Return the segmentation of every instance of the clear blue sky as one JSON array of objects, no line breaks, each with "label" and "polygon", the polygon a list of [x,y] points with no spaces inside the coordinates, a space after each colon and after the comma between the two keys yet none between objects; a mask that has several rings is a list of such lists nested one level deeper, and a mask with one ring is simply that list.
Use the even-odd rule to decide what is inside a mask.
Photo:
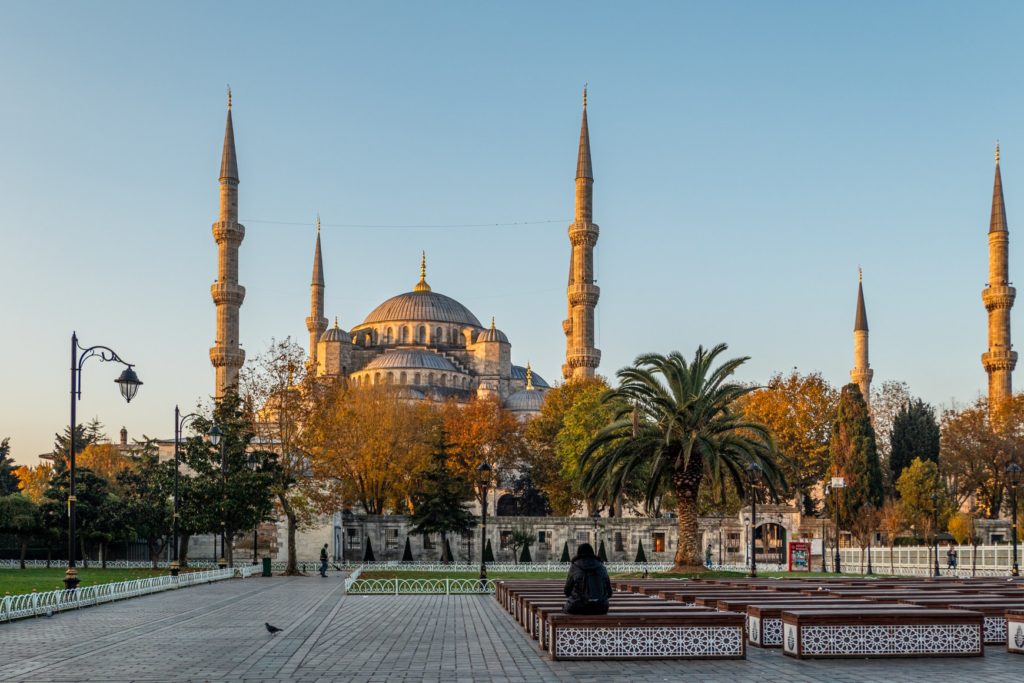
[{"label": "clear blue sky", "polygon": [[[212,392],[214,242],[212,237],[227,82],[232,85],[240,174],[240,213],[248,233],[241,249],[242,341],[250,356],[289,334],[305,345],[315,213],[322,214],[328,315],[350,329],[381,301],[415,284],[420,249],[428,251],[430,283],[508,333],[516,363],[530,362],[549,381],[557,380],[565,343],[561,330],[582,84],[589,80],[596,219],[602,231],[597,253],[601,371],[609,375],[640,353],[727,342],[735,355],[752,355],[742,378],[759,382],[777,370],[822,371],[834,384],[849,381],[857,265],[863,265],[876,382],[897,378],[933,404],[972,401],[984,387],[985,314],[982,307],[994,140],[1001,139],[1014,273],[1023,267],[1024,151],[1020,3],[623,3],[619,2],[161,3],[8,2],[0,10],[0,287],[4,324],[0,342],[0,436],[10,435],[16,460],[32,463],[68,421],[68,338],[76,328],[85,344],[108,344],[136,365],[145,384],[133,404],[125,406],[112,383],[119,369],[89,362],[79,415],[100,417],[112,435],[124,423],[132,435],[171,436],[174,403],[190,406]],[[450,225],[555,221],[500,228],[357,228],[344,225]]]}]

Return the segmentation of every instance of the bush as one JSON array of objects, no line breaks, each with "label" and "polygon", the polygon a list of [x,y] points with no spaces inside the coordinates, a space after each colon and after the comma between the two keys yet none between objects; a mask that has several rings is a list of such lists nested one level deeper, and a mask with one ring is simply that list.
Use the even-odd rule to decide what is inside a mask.
[{"label": "bush", "polygon": [[484,552],[484,563],[492,563],[495,561],[491,545],[490,539],[487,539]]},{"label": "bush", "polygon": [[374,562],[375,559],[370,538],[368,535],[366,539],[366,544],[364,553],[363,562]]},{"label": "bush", "polygon": [[638,546],[638,550],[636,556],[635,563],[646,563],[647,561],[646,555],[643,547],[642,540],[640,540]]},{"label": "bush", "polygon": [[411,545],[409,537],[407,535],[404,552],[403,553],[402,562],[413,562],[414,560],[411,549]]},{"label": "bush", "polygon": [[564,563],[569,563],[571,560],[567,540],[564,544],[563,549],[561,556],[560,561]]},{"label": "bush", "polygon": [[520,563],[531,563],[532,559],[529,548],[529,545],[524,545],[519,560]]},{"label": "bush", "polygon": [[607,562],[608,558],[607,557],[604,541],[602,539],[599,545],[598,558],[603,562]]}]

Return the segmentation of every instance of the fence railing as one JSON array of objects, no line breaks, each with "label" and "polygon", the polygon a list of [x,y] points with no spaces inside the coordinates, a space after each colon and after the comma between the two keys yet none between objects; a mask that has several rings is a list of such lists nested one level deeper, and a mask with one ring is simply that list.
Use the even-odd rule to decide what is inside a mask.
[{"label": "fence railing", "polygon": [[[395,561],[387,562],[366,562],[359,564],[356,568],[365,571],[422,572],[468,572],[477,573],[481,567],[479,563],[402,562]],[[558,572],[563,573],[568,571],[569,563],[555,562],[506,563],[490,562],[486,566],[488,572],[517,573]],[[608,571],[613,573],[654,572],[662,572],[671,569],[672,563],[607,562],[605,565]]]},{"label": "fence railing", "polygon": [[[965,546],[954,546],[957,551],[956,569],[949,568],[947,557],[948,545],[940,545],[938,551],[938,563],[941,576],[967,577],[972,575],[983,576],[1009,576],[1012,566],[1012,546],[1007,545]],[[890,549],[886,547],[872,547],[870,556],[873,573],[922,576],[932,575],[936,566],[932,546],[903,546]],[[867,567],[868,549],[844,548],[840,550],[841,566],[843,573],[863,573]],[[827,560],[831,568],[833,553],[827,551]]]},{"label": "fence railing", "polygon": [[[133,561],[117,560],[106,562],[106,569],[152,569],[152,561]],[[66,560],[54,560],[48,563],[44,560],[26,560],[25,568],[63,568],[66,564]],[[188,568],[218,568],[217,562],[213,560],[188,560]],[[0,560],[0,569],[20,569],[20,560],[9,560]],[[250,559],[238,559],[235,564],[235,568],[246,567],[257,567],[262,568],[262,561],[256,565],[252,565]],[[319,559],[307,559],[297,561],[300,566],[304,565],[311,570],[319,566]],[[287,560],[273,560],[270,567],[275,571],[283,571],[287,564]],[[339,567],[348,570],[359,566],[359,564],[334,562]],[[158,569],[170,569],[170,563],[161,559],[157,564]],[[88,568],[100,568],[100,562],[90,561]]]},{"label": "fence railing", "polygon": [[236,577],[247,578],[259,569],[251,565],[246,567],[180,573],[178,577],[162,576],[86,586],[81,586],[73,590],[58,590],[6,596],[0,599],[0,622],[36,616],[48,616],[57,612],[80,608],[198,584],[224,580]]},{"label": "fence railing", "polygon": [[351,581],[346,581],[346,592],[350,594],[383,595],[479,595],[494,593],[495,580],[474,578],[458,579],[449,578],[425,579],[367,579],[357,578]]}]

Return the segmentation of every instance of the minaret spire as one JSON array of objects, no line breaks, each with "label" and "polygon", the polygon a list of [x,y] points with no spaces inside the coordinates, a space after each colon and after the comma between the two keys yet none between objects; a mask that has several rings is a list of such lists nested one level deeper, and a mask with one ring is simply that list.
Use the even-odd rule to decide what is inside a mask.
[{"label": "minaret spire", "polygon": [[594,283],[593,272],[593,251],[599,236],[599,227],[593,223],[592,201],[593,174],[587,114],[587,89],[585,85],[583,93],[583,106],[577,163],[575,203],[575,219],[568,229],[571,251],[567,294],[568,306],[568,316],[562,325],[567,338],[566,362],[563,368],[564,379],[593,377],[600,361],[600,353],[595,344],[595,310],[600,291]]},{"label": "minaret spire", "polygon": [[858,267],[858,289],[855,319],[853,335],[854,339],[854,366],[850,373],[851,381],[859,386],[865,402],[870,410],[870,386],[874,371],[870,368],[869,357],[869,331],[863,291],[863,271]]},{"label": "minaret spire", "polygon": [[1012,350],[1010,314],[1015,298],[1015,288],[1009,284],[1008,251],[1009,235],[1002,187],[999,146],[997,141],[995,152],[995,170],[988,240],[989,244],[989,280],[981,295],[988,315],[988,351],[982,355],[982,362],[988,377],[988,396],[990,410],[1005,399],[1012,396],[1012,373],[1017,360],[1017,353]]},{"label": "minaret spire", "polygon": [[327,329],[328,321],[324,314],[325,303],[324,299],[325,283],[323,272],[320,231],[320,217],[317,213],[316,224],[316,236],[311,287],[311,303],[310,316],[306,318],[306,325],[310,335],[309,357],[310,371],[315,373],[318,366],[318,343],[320,338]]},{"label": "minaret spire", "polygon": [[244,362],[245,352],[240,348],[239,337],[240,308],[245,298],[245,288],[238,284],[239,247],[245,236],[245,227],[238,223],[238,186],[239,180],[231,108],[231,94],[228,90],[228,106],[219,180],[220,184],[220,208],[218,221],[212,225],[213,236],[218,246],[218,276],[211,288],[211,295],[216,307],[216,343],[210,350],[211,363],[215,368],[215,397],[219,399],[237,387],[238,372]]}]

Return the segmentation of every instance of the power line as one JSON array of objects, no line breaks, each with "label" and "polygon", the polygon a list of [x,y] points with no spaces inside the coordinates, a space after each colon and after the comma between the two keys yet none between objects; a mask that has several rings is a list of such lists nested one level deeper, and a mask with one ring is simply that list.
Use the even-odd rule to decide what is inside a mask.
[{"label": "power line", "polygon": [[[321,223],[321,227],[346,228],[391,229],[445,229],[506,227],[560,223],[568,223],[572,221],[561,219],[550,219],[548,220],[526,221],[498,223],[457,224],[451,223],[429,224],[343,224]],[[315,224],[311,221],[294,222],[290,221],[283,221],[245,219],[241,221],[246,224],[259,224],[304,227],[310,227]]]}]

